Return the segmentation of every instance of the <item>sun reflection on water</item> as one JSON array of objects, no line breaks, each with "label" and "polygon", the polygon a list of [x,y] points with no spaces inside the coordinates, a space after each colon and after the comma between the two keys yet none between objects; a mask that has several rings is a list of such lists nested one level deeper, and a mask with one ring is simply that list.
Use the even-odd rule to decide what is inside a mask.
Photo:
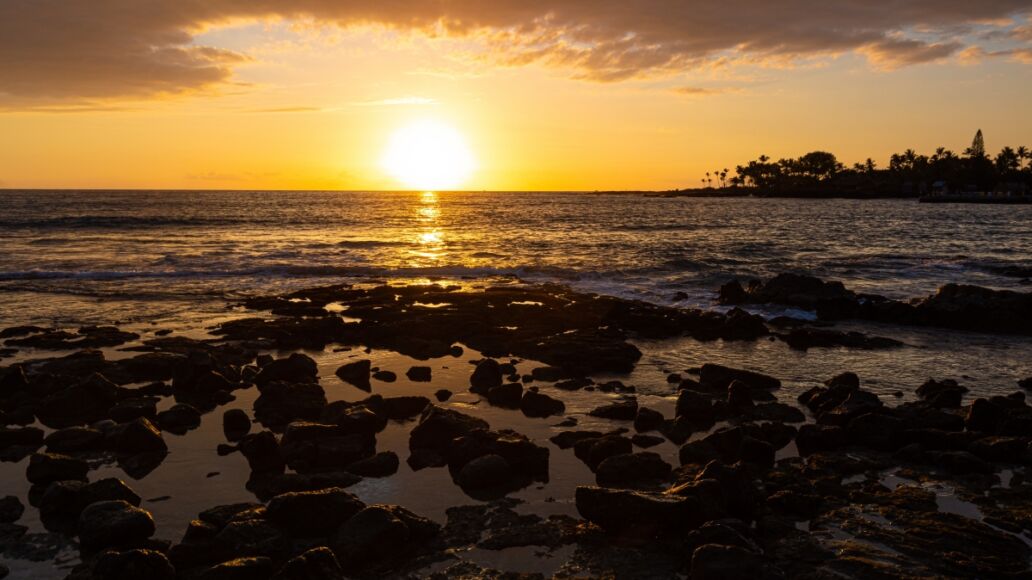
[{"label": "sun reflection on water", "polygon": [[417,238],[419,248],[412,253],[419,258],[433,262],[440,262],[446,255],[445,246],[446,246],[443,234],[437,227],[441,212],[439,205],[439,197],[437,193],[428,191],[421,193],[416,210],[416,219],[423,227]]}]

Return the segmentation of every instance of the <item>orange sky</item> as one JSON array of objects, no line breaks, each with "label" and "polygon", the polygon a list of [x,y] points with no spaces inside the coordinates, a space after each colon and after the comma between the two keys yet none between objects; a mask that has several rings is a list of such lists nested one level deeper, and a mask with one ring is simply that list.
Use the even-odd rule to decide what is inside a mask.
[{"label": "orange sky", "polygon": [[395,130],[426,119],[455,128],[465,139],[477,165],[462,189],[525,190],[664,189],[696,186],[705,171],[733,166],[763,153],[779,158],[825,148],[849,164],[870,156],[884,166],[890,153],[908,148],[926,152],[941,144],[962,151],[977,128],[983,129],[989,149],[1032,143],[1032,115],[1027,113],[1032,84],[1032,32],[1027,1],[889,1],[897,14],[855,13],[855,2],[832,0],[821,6],[841,5],[841,24],[831,9],[810,23],[808,0],[789,1],[795,20],[778,23],[768,14],[721,16],[718,6],[763,11],[758,0],[715,3],[650,0],[633,13],[614,2],[498,2],[489,10],[474,2],[401,3],[395,12],[359,1],[330,4],[306,0],[302,14],[281,14],[270,2],[183,2],[180,10],[128,14],[113,0],[95,22],[76,13],[97,6],[85,0],[37,3],[17,0],[0,7],[0,187],[342,189],[396,189],[405,185],[381,167],[385,149]]}]

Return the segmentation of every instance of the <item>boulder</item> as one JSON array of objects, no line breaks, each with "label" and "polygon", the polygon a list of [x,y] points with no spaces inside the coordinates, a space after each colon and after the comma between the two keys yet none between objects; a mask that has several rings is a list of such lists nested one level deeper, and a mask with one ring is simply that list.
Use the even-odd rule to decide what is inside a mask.
[{"label": "boulder", "polygon": [[475,369],[470,378],[470,391],[481,394],[486,394],[490,388],[502,385],[503,381],[503,375],[499,363],[493,359],[488,358],[482,360],[477,364]]},{"label": "boulder", "polygon": [[645,407],[639,407],[634,420],[634,427],[637,432],[645,432],[655,430],[662,426],[665,420],[662,413]]},{"label": "boulder", "polygon": [[668,480],[673,468],[657,454],[650,452],[622,454],[612,456],[602,461],[595,470],[596,480],[599,486],[614,487],[636,487],[644,485],[653,485]]},{"label": "boulder", "polygon": [[508,383],[502,385],[490,387],[486,393],[486,397],[489,403],[496,406],[513,409],[520,408],[523,396],[523,386],[519,383]]},{"label": "boulder", "polygon": [[162,453],[167,452],[167,446],[159,429],[148,419],[142,417],[117,426],[107,433],[107,437],[113,449],[121,453],[131,454],[146,453]]},{"label": "boulder", "polygon": [[337,369],[336,374],[339,379],[365,391],[371,391],[370,375],[371,365],[371,361],[366,359],[346,364]]},{"label": "boulder", "polygon": [[562,415],[565,411],[565,406],[563,402],[543,394],[531,391],[526,391],[523,396],[520,403],[520,408],[524,415],[533,418],[543,418],[555,415]]},{"label": "boulder", "polygon": [[107,580],[176,580],[176,574],[175,569],[164,554],[158,551],[149,549],[134,549],[122,551],[108,551],[100,555],[93,567],[92,577]]},{"label": "boulder", "polygon": [[317,537],[330,535],[346,521],[366,506],[356,496],[339,488],[330,488],[317,491],[287,493],[271,498],[267,508],[267,518],[292,535],[296,537]]},{"label": "boulder", "polygon": [[781,381],[773,377],[752,371],[731,368],[715,364],[704,364],[700,371],[700,382],[703,386],[717,390],[725,391],[730,384],[736,380],[740,381],[753,389],[771,390],[780,388]]},{"label": "boulder", "polygon": [[419,422],[410,432],[409,445],[410,449],[437,449],[447,447],[454,438],[468,433],[478,429],[489,429],[488,423],[478,418],[450,409],[446,409],[431,405],[424,410]]},{"label": "boulder", "polygon": [[344,580],[344,576],[339,563],[333,552],[328,547],[317,547],[309,550],[291,559],[273,576],[271,580]]},{"label": "boulder", "polygon": [[575,456],[581,459],[593,472],[605,460],[616,455],[633,453],[631,440],[621,435],[612,434],[597,438],[583,439],[574,445]]},{"label": "boulder", "polygon": [[318,383],[287,383],[278,381],[266,384],[263,388],[260,396],[254,401],[254,412],[256,420],[271,428],[278,428],[292,421],[301,420],[313,421],[319,418],[327,404],[325,392]]},{"label": "boulder", "polygon": [[[391,371],[385,370],[378,370],[372,374],[372,378],[382,382],[392,383],[397,380],[397,374]],[[327,552],[330,553],[332,556],[332,552]]]},{"label": "boulder", "polygon": [[610,532],[625,532],[633,529],[637,534],[656,535],[671,530],[696,528],[701,522],[698,501],[694,498],[665,494],[645,493],[626,490],[617,490],[598,487],[578,486],[575,493],[575,505],[581,517],[600,526]]},{"label": "boulder", "polygon": [[274,434],[268,430],[244,436],[239,442],[238,447],[247,460],[252,471],[256,473],[281,473],[285,467],[285,463],[280,451],[280,445]]},{"label": "boulder", "polygon": [[85,461],[54,453],[35,453],[30,458],[26,472],[26,476],[29,482],[36,485],[45,485],[56,481],[73,480],[85,480],[89,467]]},{"label": "boulder", "polygon": [[270,578],[275,568],[272,559],[264,556],[238,558],[220,563],[205,570],[198,576],[199,580],[265,580]]},{"label": "boulder", "polygon": [[155,523],[150,513],[121,500],[96,502],[86,507],[79,516],[78,529],[80,543],[84,549],[93,550],[125,545],[139,545],[155,533]]},{"label": "boulder", "polygon": [[395,420],[405,420],[419,415],[431,404],[428,398],[420,396],[400,396],[398,397],[388,397],[383,399],[383,410],[388,419]]},{"label": "boulder", "polygon": [[299,353],[293,353],[287,358],[274,360],[265,364],[254,378],[254,382],[261,388],[270,383],[280,381],[298,383],[317,383],[318,369],[316,362],[309,356]]},{"label": "boulder", "polygon": [[495,453],[478,457],[468,462],[461,468],[456,476],[456,481],[462,488],[478,489],[503,486],[513,477],[513,470],[506,459]]},{"label": "boulder", "polygon": [[397,454],[392,451],[387,451],[378,453],[371,457],[359,460],[347,465],[345,469],[350,473],[364,477],[387,477],[396,473],[400,464]]},{"label": "boulder", "polygon": [[626,421],[633,421],[638,413],[638,404],[636,399],[628,399],[628,400],[616,402],[598,407],[589,412],[589,415],[602,418]]},{"label": "boulder", "polygon": [[331,547],[343,567],[347,570],[355,570],[370,562],[389,557],[396,558],[406,550],[410,537],[410,531],[405,522],[383,506],[374,505],[362,509],[340,527],[331,539]]},{"label": "boulder", "polygon": [[58,453],[67,453],[101,449],[105,444],[105,437],[103,432],[94,428],[77,426],[58,430],[48,435],[44,441],[48,451]]},{"label": "boulder", "polygon": [[0,523],[12,523],[20,519],[25,510],[24,506],[17,497],[8,495],[0,499]]},{"label": "boulder", "polygon": [[228,441],[235,441],[241,439],[249,433],[251,428],[251,422],[246,413],[241,409],[229,409],[223,415],[223,431]]},{"label": "boulder", "polygon": [[191,405],[182,403],[177,403],[170,408],[157,414],[155,423],[163,430],[178,434],[182,434],[192,429],[199,427],[201,423],[201,414],[199,410]]},{"label": "boulder", "polygon": [[408,379],[413,382],[430,382],[432,379],[432,371],[430,367],[426,366],[413,366],[405,373]]},{"label": "boulder", "polygon": [[767,575],[763,560],[757,553],[738,546],[711,544],[706,544],[696,548],[692,554],[690,573],[691,580],[735,580],[747,578],[757,580],[763,580]]}]

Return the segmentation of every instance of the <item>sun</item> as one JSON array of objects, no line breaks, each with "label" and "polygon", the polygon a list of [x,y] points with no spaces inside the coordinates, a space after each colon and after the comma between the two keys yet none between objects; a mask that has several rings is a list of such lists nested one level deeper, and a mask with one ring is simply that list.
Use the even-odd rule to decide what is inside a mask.
[{"label": "sun", "polygon": [[426,120],[413,123],[397,130],[392,136],[382,158],[382,166],[389,174],[407,187],[420,190],[444,190],[456,188],[467,181],[475,168],[475,160],[462,134],[453,127],[439,121]]}]

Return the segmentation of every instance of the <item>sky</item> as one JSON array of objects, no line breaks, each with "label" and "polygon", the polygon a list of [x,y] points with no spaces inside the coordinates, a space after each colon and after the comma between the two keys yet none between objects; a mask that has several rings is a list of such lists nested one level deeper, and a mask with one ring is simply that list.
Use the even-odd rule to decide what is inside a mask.
[{"label": "sky", "polygon": [[[765,154],[778,159],[826,149],[848,164],[871,157],[883,167],[891,153],[911,148],[926,153],[941,145],[961,152],[982,128],[988,149],[1032,144],[1032,0],[636,0],[425,0],[0,0],[0,188],[405,189],[419,186],[383,164],[393,141],[411,127],[432,122],[458,134],[473,163],[453,187],[475,190],[565,190],[668,189],[699,186],[705,172],[728,168]],[[447,166],[451,153],[438,147],[439,162]]]}]

